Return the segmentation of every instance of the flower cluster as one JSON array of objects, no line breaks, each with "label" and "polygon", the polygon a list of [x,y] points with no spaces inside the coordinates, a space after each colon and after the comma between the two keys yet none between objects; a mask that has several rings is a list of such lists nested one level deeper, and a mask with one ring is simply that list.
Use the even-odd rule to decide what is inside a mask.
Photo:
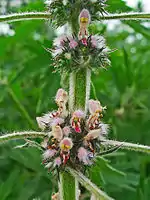
[{"label": "flower cluster", "polygon": [[62,72],[63,71],[69,72],[76,71],[80,70],[84,68],[89,68],[93,70],[94,72],[100,68],[105,68],[110,65],[110,62],[108,58],[108,55],[110,52],[106,46],[104,37],[97,35],[89,35],[88,32],[88,26],[91,20],[91,17],[89,12],[87,9],[83,9],[80,14],[79,17],[79,30],[78,35],[73,34],[75,35],[70,36],[64,35],[55,39],[53,45],[53,49],[46,49],[52,53],[54,60],[53,65],[56,71]]},{"label": "flower cluster", "polygon": [[[74,19],[77,19],[77,17],[81,9],[82,10],[84,8],[88,9],[90,11],[92,18],[92,20],[99,20],[99,14],[103,15],[108,13],[105,11],[106,4],[106,0],[83,0],[79,1],[73,0],[46,0],[45,3],[47,6],[52,17],[53,21],[52,21],[53,23],[56,27],[61,26]],[[74,13],[73,15],[71,14]],[[73,19],[72,18],[73,16]]]},{"label": "flower cluster", "polygon": [[85,165],[90,165],[94,162],[94,158],[100,151],[100,141],[103,141],[108,131],[108,125],[103,123],[101,120],[103,116],[103,111],[107,108],[101,106],[100,102],[95,100],[89,100],[89,112],[86,116],[83,110],[75,110],[72,114],[68,110],[67,102],[68,100],[68,96],[67,92],[60,88],[57,92],[55,100],[58,106],[58,110],[48,113],[41,117],[37,117],[37,121],[39,126],[42,130],[47,132],[47,136],[41,144],[44,151],[43,156],[43,162],[47,168],[54,168],[56,167],[61,168],[67,165],[75,167],[81,168]]}]

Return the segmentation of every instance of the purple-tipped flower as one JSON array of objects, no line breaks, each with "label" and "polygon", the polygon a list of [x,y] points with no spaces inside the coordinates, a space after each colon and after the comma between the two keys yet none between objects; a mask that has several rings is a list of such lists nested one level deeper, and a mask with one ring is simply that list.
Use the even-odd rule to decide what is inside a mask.
[{"label": "purple-tipped flower", "polygon": [[79,17],[79,26],[80,24],[79,37],[80,39],[84,38],[88,36],[88,29],[87,31],[88,27],[88,26],[91,20],[90,14],[88,10],[87,9],[83,9],[80,14]]},{"label": "purple-tipped flower", "polygon": [[79,161],[84,163],[86,165],[91,165],[92,163],[90,159],[91,159],[92,155],[91,156],[92,153],[87,150],[83,147],[80,147],[78,150],[78,157]]},{"label": "purple-tipped flower", "polygon": [[81,13],[80,11],[79,19],[79,23],[84,23],[89,24],[91,20],[91,17],[89,11],[86,9],[82,9]]},{"label": "purple-tipped flower", "polygon": [[50,149],[46,150],[43,154],[44,161],[45,160],[51,158],[57,153],[57,151],[53,149]]}]

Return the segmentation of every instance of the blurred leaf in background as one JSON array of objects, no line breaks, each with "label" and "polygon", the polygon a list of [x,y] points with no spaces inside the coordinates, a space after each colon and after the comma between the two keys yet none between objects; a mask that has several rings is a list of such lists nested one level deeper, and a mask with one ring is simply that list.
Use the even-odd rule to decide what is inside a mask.
[{"label": "blurred leaf in background", "polygon": [[[91,98],[97,97],[102,103],[108,107],[104,121],[111,124],[109,137],[111,138],[150,145],[150,78],[150,72],[149,68],[150,64],[150,27],[148,22],[121,22],[117,21],[113,22],[101,23],[92,24],[89,31],[105,35],[109,48],[118,50],[111,54],[112,67],[107,71],[102,71],[93,78],[93,85],[96,87],[92,89]],[[57,90],[60,86],[60,78],[58,74],[53,73],[51,55],[44,50],[44,46],[50,48],[55,35],[55,33],[49,22],[39,21],[26,21],[24,22],[17,22],[4,26],[9,30],[8,33],[2,33],[2,26],[1,24],[0,39],[0,129],[1,133],[23,130],[29,130],[33,129],[38,130],[35,117],[55,108],[54,101],[54,96]],[[53,173],[48,173],[41,164],[41,155],[39,151],[32,148],[23,150],[15,149],[11,149],[19,142],[12,142],[6,145],[0,146],[0,200],[30,200],[37,199],[46,200],[50,199],[52,193],[57,191],[57,185],[56,181],[53,177]],[[146,155],[135,153],[118,151],[97,160],[96,165],[89,170],[88,174],[92,181],[117,200],[150,200],[150,157]],[[17,6],[12,4],[15,1],[5,1],[5,10],[1,7],[1,11],[11,12],[38,10],[36,11],[45,10],[43,1],[36,0],[32,1],[23,1]],[[126,5],[125,1],[121,0],[108,0],[108,11],[112,13],[117,12],[117,13],[129,11],[142,10],[142,3],[138,3],[136,10]],[[86,193],[83,188],[84,195],[86,200]],[[87,194],[87,199],[89,199],[89,194]]]}]

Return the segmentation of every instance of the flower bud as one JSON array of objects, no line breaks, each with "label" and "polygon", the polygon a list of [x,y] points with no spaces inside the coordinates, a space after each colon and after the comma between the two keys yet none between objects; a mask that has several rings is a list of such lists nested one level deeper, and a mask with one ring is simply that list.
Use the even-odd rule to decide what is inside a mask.
[{"label": "flower bud", "polygon": [[83,23],[84,24],[89,24],[91,20],[90,14],[88,10],[86,9],[82,9],[81,13],[80,11],[79,20],[79,24]]},{"label": "flower bud", "polygon": [[55,99],[55,100],[58,105],[62,102],[66,103],[68,100],[68,95],[66,91],[61,88],[57,91],[57,93]]},{"label": "flower bud", "polygon": [[89,141],[90,140],[91,140],[95,139],[99,137],[101,132],[101,129],[94,129],[96,130],[91,130],[85,137],[85,139]]},{"label": "flower bud", "polygon": [[61,140],[63,137],[63,133],[61,127],[57,125],[58,126],[53,126],[52,129],[52,136],[59,141],[61,141]]},{"label": "flower bud", "polygon": [[88,36],[88,29],[87,31],[88,27],[88,26],[91,20],[90,14],[88,10],[87,9],[83,9],[80,14],[79,17],[79,26],[80,24],[79,37],[80,39],[84,38]]},{"label": "flower bud", "polygon": [[100,102],[96,100],[89,100],[89,112],[92,114],[98,112],[102,112],[103,109]]},{"label": "flower bud", "polygon": [[71,127],[67,126],[63,128],[63,134],[66,136],[68,136],[71,132],[70,128]]}]

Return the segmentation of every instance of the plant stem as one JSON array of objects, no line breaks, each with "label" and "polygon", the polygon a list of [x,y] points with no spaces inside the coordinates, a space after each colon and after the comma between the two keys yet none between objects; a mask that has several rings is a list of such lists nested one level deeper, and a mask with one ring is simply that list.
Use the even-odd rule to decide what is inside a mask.
[{"label": "plant stem", "polygon": [[[75,73],[75,72],[70,74],[70,78],[69,85],[70,83],[69,96],[69,111],[72,113],[74,110],[81,109],[84,111],[88,110],[87,109],[87,103],[89,99],[90,93],[90,85],[91,71],[88,69],[83,69],[79,71]],[[71,175],[70,172],[61,172],[60,175],[59,191],[60,191],[61,200],[78,200],[78,184],[76,178]]]},{"label": "plant stem", "polygon": [[111,140],[107,140],[103,141],[103,144],[106,146],[121,146],[118,148],[123,149],[130,150],[139,152],[150,153],[150,146],[143,145],[130,143],[126,142],[122,142]]},{"label": "plant stem", "polygon": [[150,20],[150,13],[146,13],[142,12],[143,13],[136,12],[138,13],[126,13],[114,14],[110,14],[103,16],[99,16],[99,18],[97,19],[102,20],[117,20],[115,19],[124,20]]},{"label": "plant stem", "polygon": [[24,13],[17,13],[5,15],[0,16],[0,22],[10,22],[29,20],[35,20],[40,19],[38,20],[45,19],[50,19],[51,16],[50,13],[44,12],[26,12]]},{"label": "plant stem", "polygon": [[44,138],[46,135],[46,133],[42,132],[26,131],[24,132],[16,132],[8,134],[7,134],[0,136],[0,144],[3,143],[7,142],[11,140],[23,139],[30,138]]},{"label": "plant stem", "polygon": [[[47,12],[26,12],[24,13],[17,13],[5,15],[1,15],[0,18],[0,22],[12,22],[24,20],[35,20],[39,19],[40,20],[49,19],[51,18],[51,14]],[[104,16],[100,16],[99,15],[98,20],[112,20],[116,19],[125,20],[150,20],[150,13],[146,13],[144,12],[140,13],[136,12],[138,13],[129,13],[113,14],[109,14]]]},{"label": "plant stem", "polygon": [[60,173],[60,179],[59,188],[61,200],[78,200],[78,182],[76,180],[69,172],[64,171]]},{"label": "plant stem", "polygon": [[86,93],[86,70],[85,69],[78,71],[75,75],[75,97],[74,95],[75,100],[74,104],[75,110],[77,109],[81,109],[85,110]]},{"label": "plant stem", "polygon": [[86,112],[87,112],[87,106],[90,94],[90,89],[91,75],[91,71],[88,69],[83,69],[75,73],[71,73],[70,76],[70,84],[69,99],[69,103],[70,111],[72,112],[74,110],[81,109]]}]

